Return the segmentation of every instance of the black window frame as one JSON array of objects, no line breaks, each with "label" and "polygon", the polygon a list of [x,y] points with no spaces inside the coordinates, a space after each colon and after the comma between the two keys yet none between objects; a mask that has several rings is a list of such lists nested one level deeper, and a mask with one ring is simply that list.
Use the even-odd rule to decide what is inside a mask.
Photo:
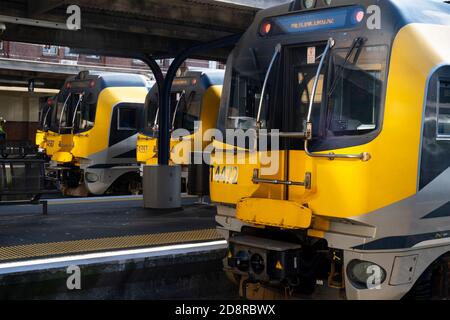
[{"label": "black window frame", "polygon": [[450,133],[448,134],[440,134],[439,132],[439,128],[440,120],[439,122],[440,116],[440,106],[441,102],[440,100],[441,96],[440,92],[441,88],[441,83],[444,82],[449,84],[450,87],[450,78],[445,76],[443,77],[439,77],[437,81],[436,103],[436,140],[450,140]]},{"label": "black window frame", "polygon": [[[129,105],[125,104],[121,104],[116,108],[117,116],[117,124],[116,129],[120,131],[137,131],[140,129],[138,115],[138,110],[136,107]],[[134,112],[135,114],[135,128],[129,127],[122,127],[121,124],[121,111],[123,111],[124,110],[130,110]]]}]

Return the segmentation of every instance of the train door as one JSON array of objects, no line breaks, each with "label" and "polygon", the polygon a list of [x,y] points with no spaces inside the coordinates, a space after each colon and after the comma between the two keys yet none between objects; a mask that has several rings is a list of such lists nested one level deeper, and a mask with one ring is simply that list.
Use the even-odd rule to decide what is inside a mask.
[{"label": "train door", "polygon": [[[284,51],[284,84],[283,88],[284,92],[284,111],[282,131],[300,133],[306,131],[306,127],[307,117],[313,92],[313,88],[319,64],[320,56],[325,49],[325,45],[311,45],[309,46],[298,46],[286,47]],[[307,175],[311,174],[312,168],[308,167],[305,153],[301,152],[304,148],[304,144],[302,139],[294,138],[290,138],[281,140],[281,145],[285,153],[285,170],[284,175],[286,181],[303,182],[307,179]],[[312,135],[316,138],[322,134],[320,118],[323,112],[322,103],[324,88],[324,76],[327,68],[322,68],[312,106],[311,121],[313,124],[313,130]],[[287,200],[298,200],[305,192],[305,186],[285,186],[284,198]]]}]

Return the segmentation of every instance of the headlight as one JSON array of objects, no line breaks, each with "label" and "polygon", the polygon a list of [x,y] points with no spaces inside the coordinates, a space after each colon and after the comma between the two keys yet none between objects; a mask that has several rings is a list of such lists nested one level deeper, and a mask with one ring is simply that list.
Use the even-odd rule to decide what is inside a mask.
[{"label": "headlight", "polygon": [[248,252],[244,251],[239,251],[236,255],[236,266],[239,270],[243,272],[247,272],[249,269],[249,256]]},{"label": "headlight", "polygon": [[86,172],[85,178],[87,182],[92,183],[97,182],[99,180],[99,176],[95,173],[88,172],[87,174]]},{"label": "headlight", "polygon": [[386,279],[386,271],[380,266],[372,262],[365,261],[359,260],[351,260],[347,267],[347,274],[348,278],[354,287],[358,289],[372,289],[376,288],[383,283]]}]

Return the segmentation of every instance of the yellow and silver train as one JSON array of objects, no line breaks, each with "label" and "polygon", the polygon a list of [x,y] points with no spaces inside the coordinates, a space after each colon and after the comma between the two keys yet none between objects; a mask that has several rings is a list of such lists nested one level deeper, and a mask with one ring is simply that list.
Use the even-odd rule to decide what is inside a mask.
[{"label": "yellow and silver train", "polygon": [[[188,71],[173,80],[171,92],[171,115],[172,123],[171,154],[170,163],[182,166],[182,180],[181,191],[196,194],[209,194],[209,185],[199,180],[208,180],[208,169],[205,173],[203,179],[197,176],[188,189],[189,179],[189,167],[194,149],[194,141],[200,141],[202,150],[196,150],[200,153],[207,144],[212,141],[203,141],[203,133],[216,125],[224,74],[224,70]],[[143,165],[154,165],[158,163],[157,146],[159,103],[158,89],[155,85],[147,96],[146,109],[146,125],[142,133],[138,134],[137,147],[137,161]]]},{"label": "yellow and silver train", "polygon": [[[251,150],[245,143],[217,141],[215,153],[233,148],[234,160],[225,162],[215,157],[211,175],[211,198],[218,206],[217,221],[230,246],[225,267],[241,284],[241,293],[249,298],[301,295],[357,299],[449,298],[450,224],[450,3],[440,0],[307,0],[297,1],[260,11],[230,56],[227,65],[218,123],[219,129],[254,129],[259,143],[264,137],[271,141],[266,149]],[[279,167],[272,172],[260,156],[267,151],[271,164]],[[238,155],[246,157],[246,164],[238,164]],[[256,155],[258,160],[252,164],[249,158]]]},{"label": "yellow and silver train", "polygon": [[142,75],[111,73],[97,73],[81,72],[80,74],[67,80],[63,89],[58,93],[56,105],[53,109],[51,127],[47,136],[47,153],[51,158],[48,175],[58,181],[61,191],[66,195],[79,196],[113,194],[124,194],[140,192],[141,186],[139,171],[139,167],[136,160],[136,146],[137,134],[142,126],[142,119],[145,99],[151,85],[148,79]]}]

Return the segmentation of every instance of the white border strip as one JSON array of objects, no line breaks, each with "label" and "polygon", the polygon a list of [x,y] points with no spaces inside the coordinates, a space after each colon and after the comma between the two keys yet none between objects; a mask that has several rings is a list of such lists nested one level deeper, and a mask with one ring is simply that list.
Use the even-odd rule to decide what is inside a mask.
[{"label": "white border strip", "polygon": [[209,251],[226,248],[227,242],[224,240],[199,243],[183,244],[165,246],[150,248],[115,251],[88,254],[50,258],[22,261],[4,263],[0,264],[0,275],[15,273],[50,269],[63,268],[73,265],[81,266],[83,265],[112,262],[122,262],[129,260],[180,254],[185,254],[197,252]]},{"label": "white border strip", "polygon": [[[64,204],[72,204],[95,203],[111,202],[130,201],[134,201],[143,200],[143,195],[126,195],[124,196],[112,196],[94,197],[72,198],[64,198],[46,199],[42,199],[47,201],[49,205]],[[191,203],[199,200],[199,197],[195,196],[190,196],[186,194],[181,194],[182,203]]]}]

